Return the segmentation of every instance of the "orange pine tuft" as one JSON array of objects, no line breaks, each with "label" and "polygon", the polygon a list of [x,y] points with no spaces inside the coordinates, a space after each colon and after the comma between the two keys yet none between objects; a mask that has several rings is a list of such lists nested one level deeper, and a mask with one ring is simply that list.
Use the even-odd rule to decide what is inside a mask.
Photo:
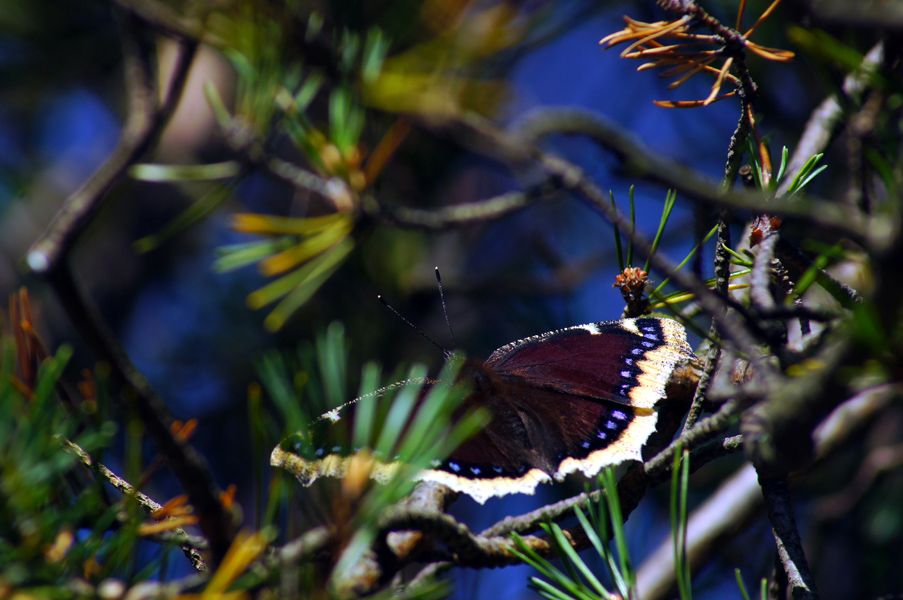
[{"label": "orange pine tuft", "polygon": [[227,511],[231,510],[233,506],[237,488],[234,484],[230,484],[226,490],[220,492],[220,502]]},{"label": "orange pine tuft", "polygon": [[[700,73],[713,76],[715,80],[707,97],[698,101],[655,101],[656,105],[668,108],[692,108],[709,105],[735,94],[735,92],[721,93],[721,89],[726,81],[739,86],[739,78],[730,72],[736,65],[735,57],[726,52],[728,47],[723,36],[694,33],[695,18],[685,15],[676,20],[647,23],[624,17],[626,28],[606,36],[600,42],[606,49],[621,43],[629,43],[628,47],[621,53],[621,57],[647,61],[637,71],[653,68],[667,68],[659,75],[664,78],[677,77],[676,81],[669,85],[669,89],[675,89]],[[772,12],[781,0],[774,0],[749,30],[741,35],[738,30],[734,39],[739,38],[743,49],[769,60],[784,62],[791,60],[795,54],[789,51],[763,47],[747,39]],[[745,3],[741,8],[737,18],[738,28]]]}]

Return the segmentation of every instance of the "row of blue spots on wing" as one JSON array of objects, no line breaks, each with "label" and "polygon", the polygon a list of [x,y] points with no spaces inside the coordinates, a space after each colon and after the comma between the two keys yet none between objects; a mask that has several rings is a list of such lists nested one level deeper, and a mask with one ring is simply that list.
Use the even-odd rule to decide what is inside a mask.
[{"label": "row of blue spots on wing", "polygon": [[648,319],[637,319],[636,324],[643,337],[658,343],[646,342],[642,343],[644,347],[651,349],[663,343],[664,337],[660,319]]},{"label": "row of blue spots on wing", "polygon": [[284,451],[292,453],[305,460],[312,461],[320,460],[330,455],[348,456],[360,450],[360,448],[353,448],[350,444],[334,443],[327,443],[322,440],[313,439],[309,439],[301,433],[296,433],[289,436],[283,440],[281,447]]},{"label": "row of blue spots on wing", "polygon": [[592,437],[580,441],[575,449],[571,449],[570,454],[559,453],[557,460],[561,461],[568,457],[579,459],[584,459],[592,453],[608,446],[620,437],[634,419],[633,411],[626,407],[611,408],[598,421]]},{"label": "row of blue spots on wing", "polygon": [[647,352],[663,345],[663,333],[660,323],[657,319],[637,319],[636,324],[644,340],[638,342],[638,345],[631,348],[627,355],[622,358],[623,366],[619,372],[621,379],[616,385],[615,394],[628,399],[630,390],[638,384],[638,376],[642,372],[637,363],[643,359]]},{"label": "row of blue spots on wing", "polygon": [[431,468],[445,471],[457,476],[472,479],[516,478],[522,476],[530,469],[529,465],[523,464],[515,469],[506,468],[499,465],[489,465],[472,463],[458,460],[447,459],[433,461]]}]

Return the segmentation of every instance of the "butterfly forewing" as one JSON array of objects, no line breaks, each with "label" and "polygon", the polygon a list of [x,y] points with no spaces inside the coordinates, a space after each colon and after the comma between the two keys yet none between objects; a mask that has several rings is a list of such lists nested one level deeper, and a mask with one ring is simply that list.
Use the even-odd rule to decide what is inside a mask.
[{"label": "butterfly forewing", "polygon": [[664,395],[664,387],[676,364],[692,356],[682,326],[668,319],[643,318],[594,323],[551,332],[511,343],[495,351],[485,363],[499,374],[524,380],[535,386],[587,398],[650,408]]}]

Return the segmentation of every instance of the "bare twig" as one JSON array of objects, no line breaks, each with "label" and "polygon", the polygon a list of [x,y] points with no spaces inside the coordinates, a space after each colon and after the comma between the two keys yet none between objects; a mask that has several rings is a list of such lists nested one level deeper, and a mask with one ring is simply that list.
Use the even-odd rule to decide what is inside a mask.
[{"label": "bare twig", "polygon": [[99,210],[111,189],[125,174],[128,168],[147,152],[160,134],[167,120],[177,104],[197,46],[194,41],[180,41],[172,77],[167,88],[165,99],[162,104],[158,104],[159,93],[153,82],[155,75],[151,62],[140,42],[141,35],[134,22],[129,16],[122,17],[125,79],[128,102],[127,117],[118,144],[106,162],[77,190],[68,197],[45,232],[32,246],[27,255],[27,265],[37,274],[44,274],[59,268],[77,239]]},{"label": "bare twig", "polygon": [[540,524],[551,521],[558,521],[572,514],[576,508],[584,510],[599,498],[604,492],[598,490],[588,493],[583,493],[518,516],[508,516],[481,532],[480,536],[489,536],[506,535],[513,532],[524,534],[536,531],[540,528]]},{"label": "bare twig", "polygon": [[772,262],[779,237],[778,232],[768,234],[760,243],[750,278],[750,297],[755,307],[762,311],[769,311],[775,307],[775,302],[770,287],[772,279]]},{"label": "bare twig", "polygon": [[[785,236],[781,236],[778,242],[775,253],[783,266],[788,269],[789,274],[792,279],[797,280],[810,268],[814,266],[813,261],[806,256],[800,249],[785,238]],[[817,282],[828,292],[845,308],[850,309],[863,301],[863,297],[854,289],[844,283],[837,280],[822,269],[817,270]]]},{"label": "bare twig", "polygon": [[759,480],[765,501],[769,519],[772,525],[779,557],[786,573],[794,600],[817,600],[818,596],[813,576],[811,574],[796,524],[789,496],[789,486],[787,478],[774,478],[760,475]]},{"label": "bare twig", "polygon": [[[763,194],[739,189],[725,190],[723,184],[704,177],[694,170],[654,151],[634,135],[603,116],[586,110],[560,107],[533,110],[511,125],[508,132],[520,140],[519,156],[525,154],[533,140],[555,134],[583,135],[615,154],[621,161],[626,172],[678,191],[682,195],[714,207],[723,209],[748,210],[757,213],[767,211],[772,214],[801,219],[823,228],[857,238],[867,235],[867,224],[859,211],[852,211],[846,205],[812,197],[795,196],[792,202],[766,203]],[[510,151],[514,152],[519,149],[515,145]]]},{"label": "bare twig", "polygon": [[724,178],[722,182],[722,186],[724,190],[728,190],[732,189],[739,171],[742,165],[742,160],[745,153],[747,138],[749,134],[749,124],[748,113],[750,106],[747,102],[745,97],[740,97],[743,102],[741,108],[741,113],[736,127],[729,144],[726,161]]},{"label": "bare twig", "polygon": [[[398,225],[420,229],[443,231],[458,227],[468,226],[497,219],[554,197],[554,191],[544,187],[524,192],[510,192],[480,201],[454,205],[434,210],[417,209],[396,205],[371,203],[372,209],[367,211],[374,216],[382,217]],[[365,211],[368,207],[365,202]]]},{"label": "bare twig", "polygon": [[[69,440],[63,439],[63,446],[66,451],[77,457],[79,461],[93,470],[122,493],[132,498],[149,514],[161,509],[161,505],[145,494],[136,489],[129,483],[117,475],[101,463],[94,463],[90,455],[79,446]],[[207,572],[207,567],[198,549],[204,549],[207,545],[206,540],[189,535],[181,527],[170,530],[180,538],[179,545],[197,572]]]},{"label": "bare twig", "polygon": [[335,197],[340,195],[344,196],[348,195],[347,184],[338,178],[326,179],[314,173],[277,157],[271,157],[263,163],[266,171],[290,184],[298,189],[313,192],[332,200],[337,209],[342,206],[342,201],[336,201]]},{"label": "bare twig", "polygon": [[[714,262],[715,285],[714,290],[726,298],[728,294],[730,279],[730,256],[726,249],[732,245],[728,218],[731,211],[721,210],[719,217]],[[741,114],[729,145],[722,188],[726,190],[732,189],[742,163],[746,141],[749,131],[749,121],[747,117],[749,105],[744,94],[742,100]],[[721,356],[721,344],[713,343],[708,348],[702,373],[692,402],[687,414],[682,433],[687,431],[695,424],[702,412],[702,407],[711,380]],[[712,319],[710,329],[710,338],[714,340],[719,338],[716,319]],[[701,258],[702,254],[696,255]]]},{"label": "bare twig", "polygon": [[[823,152],[837,132],[843,113],[839,95],[833,95],[821,103],[813,112],[798,143],[788,163],[783,181],[777,192],[777,197],[784,195],[795,176],[806,162],[813,156]],[[883,42],[879,42],[867,53],[859,67],[844,79],[843,90],[847,96],[856,96],[862,92],[883,60],[884,46]]]},{"label": "bare twig", "polygon": [[328,527],[320,526],[309,530],[299,537],[278,549],[271,558],[273,566],[296,563],[320,551],[326,547],[330,540],[332,533]]},{"label": "bare twig", "polygon": [[[702,411],[702,406],[709,388],[711,380],[722,354],[720,344],[712,342],[707,351],[703,368],[692,402],[687,414],[682,433],[686,433],[697,421]],[[730,229],[723,214],[719,221],[714,263],[716,280],[715,290],[727,298],[730,277],[730,261],[726,247],[730,247]],[[717,321],[713,318],[710,329],[710,338],[718,339]]]}]

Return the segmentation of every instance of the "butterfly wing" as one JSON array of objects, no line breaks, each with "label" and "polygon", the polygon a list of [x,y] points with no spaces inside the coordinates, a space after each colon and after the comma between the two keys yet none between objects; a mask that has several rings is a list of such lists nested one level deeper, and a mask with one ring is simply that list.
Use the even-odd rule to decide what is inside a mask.
[{"label": "butterfly wing", "polygon": [[[483,503],[487,498],[512,493],[532,494],[538,484],[580,470],[589,478],[605,466],[641,458],[641,448],[655,428],[657,417],[653,407],[664,395],[666,382],[677,365],[693,357],[682,326],[668,319],[643,318],[595,323],[556,331],[514,342],[495,351],[485,363],[466,361],[459,378],[470,381],[474,389],[454,414],[458,417],[475,408],[487,408],[493,417],[489,424],[444,460],[434,462],[431,469],[421,472],[420,479],[440,482]],[[343,476],[355,449],[331,445],[327,434],[353,423],[354,401],[320,418],[314,438],[295,444],[291,436],[272,452],[271,464],[289,469],[306,485],[321,475]],[[379,481],[387,480],[398,466],[387,462],[376,466],[372,476]]]},{"label": "butterfly wing", "polygon": [[511,343],[495,351],[485,363],[500,375],[527,382],[536,387],[593,400],[601,400],[634,407],[651,408],[664,396],[665,386],[676,365],[693,357],[682,326],[670,319],[640,318],[594,323],[555,331]]},{"label": "butterfly wing", "polygon": [[682,326],[668,319],[646,318],[596,323],[551,332],[509,344],[492,353],[481,371],[473,368],[469,374],[477,383],[475,391],[467,400],[489,408],[494,417],[484,430],[423,476],[469,494],[482,503],[487,497],[512,493],[532,493],[538,483],[554,478],[558,480],[579,469],[587,478],[598,473],[601,468],[629,460],[641,460],[641,449],[657,425],[654,404],[664,397],[666,384],[676,365],[693,357]]},{"label": "butterfly wing", "polygon": [[590,399],[497,377],[498,386],[488,393],[480,392],[467,399],[489,409],[492,419],[478,435],[465,442],[445,460],[436,462],[422,477],[468,494],[481,503],[490,497],[516,493],[532,494],[539,483],[562,479],[569,473],[580,470],[588,477],[595,475],[603,467],[631,460],[641,460],[641,447],[655,429],[657,417],[655,410]]}]

